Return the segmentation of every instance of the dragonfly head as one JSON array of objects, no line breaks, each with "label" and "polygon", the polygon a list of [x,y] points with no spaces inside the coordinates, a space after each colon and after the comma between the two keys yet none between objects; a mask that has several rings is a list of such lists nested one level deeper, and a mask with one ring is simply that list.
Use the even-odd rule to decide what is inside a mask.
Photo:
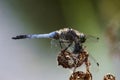
[{"label": "dragonfly head", "polygon": [[86,34],[85,36],[82,32],[80,35],[80,42],[83,43],[86,41]]}]

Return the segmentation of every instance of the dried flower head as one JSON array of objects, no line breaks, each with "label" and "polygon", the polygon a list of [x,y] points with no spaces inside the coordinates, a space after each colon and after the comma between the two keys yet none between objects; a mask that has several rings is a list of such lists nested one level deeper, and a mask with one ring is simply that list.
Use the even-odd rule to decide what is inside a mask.
[{"label": "dried flower head", "polygon": [[80,54],[75,54],[71,52],[64,50],[66,51],[61,51],[58,56],[57,58],[58,64],[59,65],[63,66],[63,68],[75,68],[80,66],[85,62],[86,62],[87,59],[88,61],[88,53],[85,51],[78,53]]},{"label": "dried flower head", "polygon": [[109,73],[106,75],[105,75],[103,80],[115,80],[115,76]]},{"label": "dried flower head", "polygon": [[75,72],[70,76],[69,80],[92,80],[92,76],[90,72],[85,72],[87,73],[80,71],[76,71],[78,72]]}]

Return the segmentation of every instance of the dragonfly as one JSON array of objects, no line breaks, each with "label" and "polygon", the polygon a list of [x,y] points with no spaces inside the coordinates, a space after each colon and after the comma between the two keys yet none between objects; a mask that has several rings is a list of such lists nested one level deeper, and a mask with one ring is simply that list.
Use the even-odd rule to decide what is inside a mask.
[{"label": "dragonfly", "polygon": [[[63,48],[62,46],[62,42],[63,44],[67,43],[69,45],[63,50],[67,50],[73,43],[74,45],[74,49],[73,53],[77,53],[81,51],[83,46],[83,43],[85,43],[87,39],[87,35],[84,34],[74,29],[70,28],[65,28],[58,30],[45,34],[34,34],[22,35],[18,35],[14,37],[11,38],[15,40],[21,39],[25,39],[29,38],[27,39],[41,38],[46,38],[58,40],[61,48]],[[98,37],[95,39],[100,39]]]},{"label": "dragonfly", "polygon": [[[77,52],[77,48],[79,47],[79,48],[79,50],[82,45],[82,42],[83,44],[86,40],[86,35],[85,35],[82,33],[78,32],[78,31],[71,28],[64,28],[62,29],[48,33],[49,34],[34,34],[22,35],[18,35],[14,37],[11,38],[15,40],[21,39],[25,39],[30,38],[28,39],[41,38],[48,38],[52,39],[59,40],[60,46],[62,49],[62,45],[60,44],[65,43],[70,44],[64,49],[67,50],[74,42],[75,44],[75,51],[73,52]],[[79,46],[77,45],[79,44]]]},{"label": "dragonfly", "polygon": [[[22,35],[18,35],[14,37],[11,38],[15,40],[23,39],[27,39],[28,37],[28,39],[41,38],[47,38],[57,40],[59,41],[59,46],[60,44],[61,49],[65,51],[66,49],[67,51],[69,47],[73,46],[73,50],[72,53],[76,54],[82,52],[83,50],[83,45],[86,41],[88,36],[87,35],[80,32],[74,29],[70,28],[65,28],[58,30],[45,34],[34,34]],[[66,47],[63,48],[63,45],[61,44],[65,44]],[[96,39],[98,40],[100,38],[97,37]],[[67,43],[67,47],[66,45]],[[97,62],[96,64],[98,64]]]}]

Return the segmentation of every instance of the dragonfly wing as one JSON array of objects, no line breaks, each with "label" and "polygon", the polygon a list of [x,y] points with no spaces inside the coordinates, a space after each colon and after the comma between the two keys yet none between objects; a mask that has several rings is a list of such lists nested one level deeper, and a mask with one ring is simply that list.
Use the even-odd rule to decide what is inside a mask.
[{"label": "dragonfly wing", "polygon": [[90,70],[94,72],[100,71],[99,70],[99,64],[95,58],[90,54],[89,55],[89,60],[91,64]]},{"label": "dragonfly wing", "polygon": [[58,40],[52,39],[51,42],[51,47],[59,47],[59,49],[63,49],[62,50],[68,47],[68,48],[67,50],[72,51],[73,51],[73,45],[72,45],[69,47],[67,46],[69,46],[70,42],[66,40]]},{"label": "dragonfly wing", "polygon": [[51,47],[60,47],[59,40],[52,39],[51,42]]},{"label": "dragonfly wing", "polygon": [[94,36],[90,35],[87,35],[86,43],[87,42],[98,42],[99,41],[99,37]]}]

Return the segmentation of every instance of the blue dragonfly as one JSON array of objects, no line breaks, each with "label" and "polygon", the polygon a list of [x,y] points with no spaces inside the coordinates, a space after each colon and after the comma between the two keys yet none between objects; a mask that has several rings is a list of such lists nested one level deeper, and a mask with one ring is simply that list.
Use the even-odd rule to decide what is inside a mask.
[{"label": "blue dragonfly", "polygon": [[59,40],[60,46],[62,49],[62,45],[60,44],[65,43],[69,44],[68,45],[65,49],[66,50],[73,44],[75,44],[74,48],[75,47],[73,52],[75,53],[79,52],[82,48],[82,45],[86,40],[87,39],[85,34],[78,32],[78,31],[71,28],[64,28],[62,29],[48,33],[49,34],[35,34],[23,35],[19,35],[11,38],[15,40],[19,39],[23,39],[30,38],[28,39],[41,38],[48,38],[52,39]]},{"label": "blue dragonfly", "polygon": [[[18,35],[14,37],[11,38],[15,40],[23,39],[27,39],[28,37],[28,39],[41,38],[47,38],[57,40],[59,41],[59,46],[60,44],[61,49],[65,51],[66,49],[67,51],[69,47],[73,46],[73,48],[72,53],[76,54],[82,52],[83,50],[83,46],[84,48],[83,44],[85,43],[89,36],[82,33],[74,29],[70,28],[65,28],[58,30],[45,34],[34,34],[22,35]],[[94,60],[96,63],[98,67],[99,65],[99,63]],[[97,40],[100,38],[96,37],[98,38],[93,37],[94,38]],[[62,44],[66,45],[65,46],[64,48]]]}]

